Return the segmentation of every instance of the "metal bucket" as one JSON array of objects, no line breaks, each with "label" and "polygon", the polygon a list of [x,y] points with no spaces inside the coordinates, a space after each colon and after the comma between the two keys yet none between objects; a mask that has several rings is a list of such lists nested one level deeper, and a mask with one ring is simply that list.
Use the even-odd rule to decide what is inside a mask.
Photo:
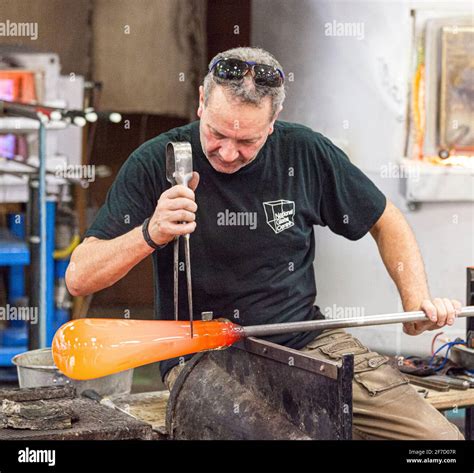
[{"label": "metal bucket", "polygon": [[25,352],[14,356],[12,361],[17,367],[19,383],[20,388],[25,388],[71,384],[76,388],[77,395],[80,395],[84,390],[91,389],[95,390],[99,395],[111,397],[130,394],[132,383],[133,373],[133,369],[128,370],[115,374],[91,380],[84,381],[71,379],[62,374],[55,365],[52,355],[51,348],[44,348]]}]

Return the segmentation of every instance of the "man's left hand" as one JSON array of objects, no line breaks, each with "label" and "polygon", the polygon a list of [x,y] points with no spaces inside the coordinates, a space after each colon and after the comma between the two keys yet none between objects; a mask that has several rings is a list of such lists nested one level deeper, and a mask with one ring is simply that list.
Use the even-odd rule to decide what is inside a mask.
[{"label": "man's left hand", "polygon": [[450,326],[454,324],[456,317],[460,312],[462,305],[459,301],[446,298],[436,298],[432,300],[427,299],[422,301],[419,307],[411,309],[411,311],[424,311],[427,317],[427,321],[407,322],[403,324],[403,331],[409,335],[418,335],[427,330],[436,330],[446,325]]}]

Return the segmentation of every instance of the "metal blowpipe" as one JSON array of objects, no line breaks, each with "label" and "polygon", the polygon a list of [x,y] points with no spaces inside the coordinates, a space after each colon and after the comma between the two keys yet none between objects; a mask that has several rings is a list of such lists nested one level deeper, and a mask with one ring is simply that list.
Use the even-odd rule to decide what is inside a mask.
[{"label": "metal blowpipe", "polygon": [[[330,319],[266,325],[258,325],[242,327],[246,337],[257,337],[298,332],[343,328],[401,323],[428,320],[423,310],[414,312],[407,312],[361,316],[339,319]],[[457,317],[469,317],[474,316],[474,306],[468,306],[462,308]]]}]

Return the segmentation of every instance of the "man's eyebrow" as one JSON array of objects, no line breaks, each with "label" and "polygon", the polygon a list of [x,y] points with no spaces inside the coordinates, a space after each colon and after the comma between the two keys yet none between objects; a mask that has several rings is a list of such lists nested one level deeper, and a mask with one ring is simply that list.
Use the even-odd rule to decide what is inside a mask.
[{"label": "man's eyebrow", "polygon": [[214,128],[210,125],[208,125],[208,126],[212,132],[216,134],[222,136],[226,136],[224,135],[223,134],[219,132]]},{"label": "man's eyebrow", "polygon": [[237,140],[239,141],[256,141],[260,139],[260,136],[257,136],[249,138],[243,138]]},{"label": "man's eyebrow", "polygon": [[[260,135],[249,138],[241,138],[236,141],[255,141],[260,139]],[[213,133],[221,136],[225,137],[227,136],[223,134],[218,131],[210,125],[208,125],[208,126]]]}]

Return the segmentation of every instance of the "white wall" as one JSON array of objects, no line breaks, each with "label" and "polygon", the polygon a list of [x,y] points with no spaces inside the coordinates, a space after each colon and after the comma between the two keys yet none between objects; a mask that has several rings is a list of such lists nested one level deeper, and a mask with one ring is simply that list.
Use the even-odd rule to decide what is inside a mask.
[{"label": "white wall", "polygon": [[[410,72],[412,31],[410,12],[413,7],[434,8],[448,8],[452,14],[460,9],[469,11],[470,2],[454,1],[447,2],[286,0],[254,0],[252,14],[252,44],[267,49],[277,57],[287,74],[293,73],[294,81],[288,81],[288,96],[281,119],[305,124],[329,137],[346,151],[350,157],[406,215],[415,232],[424,258],[433,297],[457,298],[465,303],[466,284],[465,267],[474,263],[474,211],[471,203],[451,203],[423,204],[419,210],[411,212],[405,208],[404,200],[399,193],[399,179],[381,177],[381,166],[397,162],[404,152],[408,85]],[[397,291],[381,261],[375,243],[369,235],[357,242],[351,242],[320,227],[317,231],[317,249],[315,265],[318,291],[317,303],[321,308],[336,306],[362,308],[366,315],[402,311]],[[428,353],[433,331],[415,338],[404,335],[399,326],[384,326],[352,330],[371,348],[389,353]],[[326,24],[334,21],[363,23],[363,38],[325,36]],[[451,337],[464,336],[465,321],[458,321],[453,328],[442,330]]]}]

